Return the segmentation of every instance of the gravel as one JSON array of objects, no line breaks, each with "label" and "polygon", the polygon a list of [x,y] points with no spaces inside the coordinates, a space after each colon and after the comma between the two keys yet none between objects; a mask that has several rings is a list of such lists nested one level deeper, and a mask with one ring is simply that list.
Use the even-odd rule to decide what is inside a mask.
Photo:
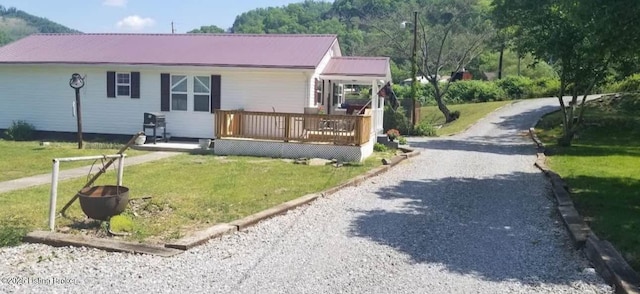
[{"label": "gravel", "polygon": [[359,186],[345,189],[333,195],[264,222],[245,231],[217,239],[172,258],[112,253],[83,248],[55,248],[34,244],[0,249],[0,292],[40,293],[137,292],[330,293],[606,293],[613,291],[593,270],[580,252],[572,249],[567,234],[555,214],[547,180],[533,166],[536,149],[524,133],[542,113],[553,108],[557,102],[551,98],[519,102],[505,107],[485,118],[461,135],[443,138],[410,140],[412,146],[422,149],[422,154]]}]

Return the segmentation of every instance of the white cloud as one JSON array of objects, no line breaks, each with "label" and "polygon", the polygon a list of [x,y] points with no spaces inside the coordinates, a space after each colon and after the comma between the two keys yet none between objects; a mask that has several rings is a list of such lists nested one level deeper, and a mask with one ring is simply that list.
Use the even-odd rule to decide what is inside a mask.
[{"label": "white cloud", "polygon": [[102,4],[105,6],[120,7],[125,7],[127,3],[127,0],[104,0]]},{"label": "white cloud", "polygon": [[151,18],[143,18],[137,15],[133,15],[125,18],[117,22],[117,27],[121,29],[136,31],[142,30],[148,27],[151,27],[155,25],[155,21]]}]

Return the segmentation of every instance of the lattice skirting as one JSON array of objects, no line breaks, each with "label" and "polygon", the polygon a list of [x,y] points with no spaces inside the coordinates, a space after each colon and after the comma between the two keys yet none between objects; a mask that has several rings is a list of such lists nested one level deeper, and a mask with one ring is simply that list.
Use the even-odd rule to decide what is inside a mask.
[{"label": "lattice skirting", "polygon": [[348,162],[360,162],[373,153],[373,140],[361,146],[349,146],[333,145],[315,144],[291,143],[267,141],[247,140],[221,139],[216,139],[214,143],[214,153],[218,155],[239,155],[282,158],[315,158],[336,159]]}]

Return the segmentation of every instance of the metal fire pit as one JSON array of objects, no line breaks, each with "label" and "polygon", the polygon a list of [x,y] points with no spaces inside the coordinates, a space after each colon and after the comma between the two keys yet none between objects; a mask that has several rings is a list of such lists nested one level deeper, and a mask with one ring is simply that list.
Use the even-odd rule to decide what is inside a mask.
[{"label": "metal fire pit", "polygon": [[129,200],[129,188],[122,186],[104,185],[84,188],[77,193],[79,197],[80,204],[83,211],[89,218],[100,220],[107,220],[112,216],[122,213],[125,209]]}]

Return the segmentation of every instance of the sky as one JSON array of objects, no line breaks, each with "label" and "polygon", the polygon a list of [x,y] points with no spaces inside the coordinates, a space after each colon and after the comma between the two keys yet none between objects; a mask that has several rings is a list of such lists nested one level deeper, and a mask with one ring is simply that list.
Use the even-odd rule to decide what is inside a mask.
[{"label": "sky", "polygon": [[43,0],[0,0],[0,4],[6,8],[13,7],[33,15],[43,17],[71,28],[87,33],[171,33],[171,25],[173,21],[176,33],[185,33],[200,26],[213,25],[226,29],[231,27],[236,17],[240,14],[256,8],[277,7],[293,3],[303,2],[305,0],[181,0],[177,1],[157,0],[77,0],[65,1]]}]

